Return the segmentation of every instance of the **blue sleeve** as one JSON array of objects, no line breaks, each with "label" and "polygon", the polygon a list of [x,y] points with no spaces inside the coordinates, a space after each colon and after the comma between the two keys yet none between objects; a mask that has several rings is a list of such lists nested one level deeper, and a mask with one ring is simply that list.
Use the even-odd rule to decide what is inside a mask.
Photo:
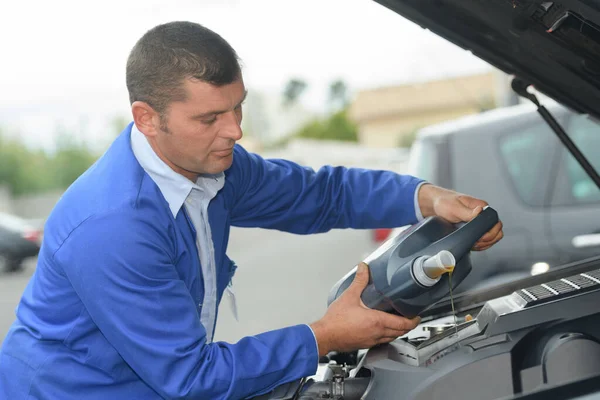
[{"label": "blue sleeve", "polygon": [[244,227],[259,227],[276,229],[294,233],[305,234],[324,232],[336,228],[354,228],[358,229],[396,227],[417,222],[415,207],[415,192],[418,185],[423,180],[407,175],[401,175],[387,171],[325,166],[316,172],[311,169],[286,160],[274,159],[266,160],[255,154],[246,152],[242,147],[236,146],[233,165],[227,173],[227,178],[230,184],[234,185],[235,200],[232,211],[232,225]]},{"label": "blue sleeve", "polygon": [[173,239],[169,238],[168,229],[155,226],[152,215],[144,214],[143,218],[136,210],[130,209],[125,212],[113,212],[108,215],[92,217],[77,228],[54,255],[55,261],[65,272],[74,289],[100,331],[141,379],[164,398],[223,399],[243,398],[259,394],[283,383],[315,374],[318,363],[318,354],[313,334],[307,325],[299,325],[244,338],[235,344],[219,342],[206,344],[206,332],[200,321],[196,305],[184,283],[179,277],[174,266]]}]

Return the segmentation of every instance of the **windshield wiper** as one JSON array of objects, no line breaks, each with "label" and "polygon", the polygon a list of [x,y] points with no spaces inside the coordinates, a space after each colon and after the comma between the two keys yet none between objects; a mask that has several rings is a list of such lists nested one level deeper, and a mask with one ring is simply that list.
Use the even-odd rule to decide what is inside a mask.
[{"label": "windshield wiper", "polygon": [[598,187],[600,190],[600,176],[598,173],[560,125],[547,109],[541,104],[535,95],[527,91],[527,88],[532,85],[518,78],[513,78],[511,85],[514,92],[523,97],[528,99],[537,106],[537,110],[542,117],[577,161]]}]

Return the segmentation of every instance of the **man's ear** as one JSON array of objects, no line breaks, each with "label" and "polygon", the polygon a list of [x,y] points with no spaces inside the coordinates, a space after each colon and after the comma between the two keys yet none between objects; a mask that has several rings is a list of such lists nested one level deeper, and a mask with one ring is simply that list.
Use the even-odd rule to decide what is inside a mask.
[{"label": "man's ear", "polygon": [[152,137],[157,135],[159,126],[160,120],[158,113],[147,103],[142,101],[136,101],[132,103],[131,108],[132,114],[135,124],[139,130],[147,136]]}]

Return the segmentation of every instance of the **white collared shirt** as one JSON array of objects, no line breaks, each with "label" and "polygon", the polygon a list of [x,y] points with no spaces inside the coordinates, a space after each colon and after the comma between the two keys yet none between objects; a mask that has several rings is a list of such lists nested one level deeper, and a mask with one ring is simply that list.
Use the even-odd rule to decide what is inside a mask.
[{"label": "white collared shirt", "polygon": [[211,342],[214,334],[217,304],[216,267],[213,241],[208,216],[208,207],[210,202],[223,187],[225,182],[225,176],[223,172],[215,175],[200,175],[195,183],[173,170],[157,156],[145,137],[134,124],[131,133],[131,143],[133,152],[140,165],[156,184],[169,205],[172,214],[175,219],[178,213],[184,205],[196,231],[196,244],[199,256],[204,284],[204,298],[202,303],[197,305],[201,310],[200,320],[207,332],[207,343]]}]

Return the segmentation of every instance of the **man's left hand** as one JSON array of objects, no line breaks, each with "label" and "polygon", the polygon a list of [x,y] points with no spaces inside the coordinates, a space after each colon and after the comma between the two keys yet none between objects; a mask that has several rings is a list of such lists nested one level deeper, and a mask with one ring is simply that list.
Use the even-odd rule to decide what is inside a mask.
[{"label": "man's left hand", "polygon": [[[423,184],[419,190],[418,197],[419,206],[424,217],[436,215],[452,223],[468,222],[480,213],[488,204],[487,202],[470,196],[429,184]],[[479,251],[486,250],[502,239],[503,235],[502,226],[502,222],[499,221],[495,226],[478,240],[473,247],[473,250]]]}]

